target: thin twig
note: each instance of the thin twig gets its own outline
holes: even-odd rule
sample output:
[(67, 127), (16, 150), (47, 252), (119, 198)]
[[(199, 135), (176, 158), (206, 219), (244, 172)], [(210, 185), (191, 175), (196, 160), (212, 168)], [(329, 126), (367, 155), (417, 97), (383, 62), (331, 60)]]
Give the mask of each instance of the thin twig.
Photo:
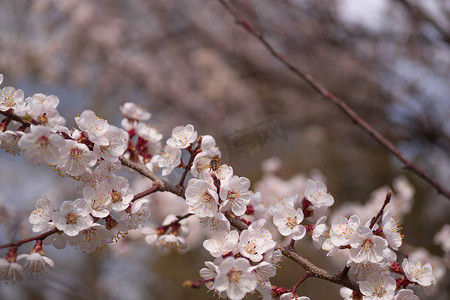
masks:
[(36, 236), (31, 237), (27, 238), (14, 242), (6, 244), (0, 245), (0, 249), (12, 247), (18, 247), (23, 244), (33, 241), (38, 240), (42, 240), (54, 233), (58, 232), (59, 230), (56, 228)]
[(444, 187), (433, 177), (424, 170), (411, 161), (390, 141), (370, 125), (360, 116), (344, 102), (329, 91), (323, 86), (309, 73), (291, 63), (287, 57), (275, 50), (275, 49), (265, 38), (262, 33), (255, 29), (229, 1), (225, 0), (218, 0), (234, 17), (237, 23), (245, 29), (245, 30), (258, 39), (271, 54), (291, 71), (304, 80), (315, 90), (322, 96), (336, 105), (355, 123), (370, 135), (387, 150), (396, 157), (404, 164), (405, 168), (410, 170), (434, 187), (438, 192), (450, 200), (450, 191)]
[(383, 215), (385, 207), (388, 205), (391, 199), (392, 192), (390, 191), (388, 191), (386, 195), (385, 201), (384, 202), (381, 208), (376, 216), (372, 218), (369, 228), (371, 228), (372, 229), (375, 224), (382, 215)]

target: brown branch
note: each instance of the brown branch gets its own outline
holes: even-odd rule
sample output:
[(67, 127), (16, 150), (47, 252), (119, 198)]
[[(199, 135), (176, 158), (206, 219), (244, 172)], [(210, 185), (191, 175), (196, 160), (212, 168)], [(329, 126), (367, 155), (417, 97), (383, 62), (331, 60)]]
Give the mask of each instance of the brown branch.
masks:
[(355, 123), (375, 139), (379, 144), (396, 157), (404, 164), (405, 168), (411, 171), (434, 187), (438, 192), (450, 200), (450, 191), (444, 187), (433, 177), (424, 170), (411, 161), (390, 141), (370, 125), (350, 107), (320, 84), (312, 75), (290, 62), (288, 58), (279, 52), (265, 39), (263, 35), (248, 22), (234, 6), (226, 0), (218, 0), (234, 17), (236, 22), (252, 35), (257, 38), (272, 55), (291, 71), (302, 79), (322, 96), (337, 106)]
[(37, 240), (42, 240), (54, 233), (58, 232), (60, 231), (56, 228), (36, 236), (31, 237), (27, 238), (11, 243), (0, 245), (0, 249), (12, 247), (18, 247), (23, 244), (26, 243)]
[[(281, 251), (283, 255), (291, 259), (305, 269), (306, 272), (310, 274), (310, 277), (316, 277), (347, 287), (355, 291), (359, 292), (359, 287), (357, 283), (353, 281), (348, 277), (347, 273), (340, 272), (336, 274), (330, 274), (325, 270), (315, 265), (308, 260), (297, 253), (293, 248), (277, 245), (276, 249)], [(249, 227), (245, 223), (235, 218), (230, 214), (226, 213), (225, 216), (229, 221), (231, 225), (241, 231), (245, 230)]]
[(383, 215), (385, 207), (388, 205), (391, 199), (392, 193), (391, 191), (388, 191), (386, 195), (385, 200), (381, 208), (376, 216), (372, 218), (371, 222), (369, 226), (370, 229), (372, 229), (375, 224), (382, 215)]
[(156, 174), (152, 172), (143, 164), (136, 163), (128, 159), (123, 156), (122, 155), (119, 159), (123, 165), (135, 170), (142, 175), (152, 180), (155, 185), (159, 186), (158, 191), (168, 191), (173, 193), (179, 196), (184, 198), (184, 187), (171, 184), (159, 178)]
[[(201, 140), (200, 140), (197, 146), (192, 150), (190, 150), (191, 155), (188, 163), (186, 166), (186, 168), (183, 173), (179, 183), (178, 182), (178, 186), (183, 187), (185, 179), (188, 173), (192, 167), (193, 162), (195, 158), (200, 147)], [(192, 147), (192, 143), (191, 145), (188, 147)]]
[(132, 202), (136, 200), (144, 197), (155, 192), (159, 191), (160, 189), (160, 187), (158, 183), (154, 183), (151, 188), (148, 189), (133, 196)]

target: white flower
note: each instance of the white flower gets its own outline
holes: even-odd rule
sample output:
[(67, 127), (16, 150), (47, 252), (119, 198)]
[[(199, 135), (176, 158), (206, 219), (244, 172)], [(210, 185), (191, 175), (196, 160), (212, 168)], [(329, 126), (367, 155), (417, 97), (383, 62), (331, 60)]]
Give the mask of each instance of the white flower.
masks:
[(106, 160), (102, 160), (96, 167), (94, 171), (94, 175), (97, 181), (99, 182), (105, 180), (111, 180), (117, 176), (116, 174), (120, 171), (122, 166), (120, 161), (111, 162)]
[(118, 160), (118, 157), (124, 153), (128, 147), (128, 142), (129, 136), (127, 132), (112, 125), (111, 125), (109, 131), (105, 135), (110, 144), (106, 145), (95, 144), (93, 150), (95, 154), (96, 154), (98, 158), (102, 158), (109, 161), (114, 162)]
[(434, 243), (436, 244), (440, 244), (445, 254), (446, 253), (450, 253), (450, 226), (449, 224), (445, 224), (441, 229), (435, 236), (434, 239)]
[(211, 166), (211, 162), (213, 159), (217, 162), (219, 161), (220, 157), (220, 152), (217, 148), (217, 151), (203, 151), (196, 155), (193, 162), (191, 169), (190, 168), (191, 173), (194, 177), (198, 177), (200, 173), (210, 170)]
[(55, 232), (57, 233), (52, 234), (44, 239), (43, 242), (44, 245), (52, 245), (57, 249), (63, 249), (66, 247), (67, 243), (66, 237), (68, 236), (61, 232)]
[(364, 295), (363, 300), (391, 300), (394, 296), (396, 287), (396, 283), (395, 279), (389, 276), (382, 274), (383, 275), (376, 274), (372, 274), (374, 275), (368, 277), (365, 281), (359, 282), (360, 291)]
[(222, 230), (226, 231), (230, 231), (230, 223), (223, 213), (218, 213), (213, 217), (206, 217), (201, 219), (200, 222), (201, 223), (203, 227), (207, 228), (208, 232), (213, 232)]
[[(384, 260), (379, 263), (372, 263), (367, 261), (360, 263), (348, 262), (346, 266), (350, 268), (349, 274), (353, 277), (360, 281), (364, 281), (369, 277), (375, 274), (385, 274), (389, 275), (389, 263), (385, 262), (388, 260)], [(390, 248), (385, 248), (388, 249)]]
[[(199, 272), (201, 277), (205, 280), (209, 280), (215, 278), (217, 275), (218, 267), (213, 263), (209, 261), (206, 261), (205, 264), (208, 267), (206, 268), (202, 268)], [(214, 289), (214, 282), (212, 281), (210, 281), (205, 283), (206, 286), (209, 290)]]
[(160, 243), (164, 248), (173, 249), (185, 249), (187, 246), (186, 242), (184, 237), (178, 235), (170, 234), (164, 234), (159, 237), (158, 243)]
[(263, 228), (263, 224), (265, 223), (265, 219), (260, 219), (262, 220), (255, 221), (250, 225), (248, 229), (241, 232), (240, 240), (238, 244), (238, 249), (241, 255), (248, 258), (254, 262), (260, 262), (263, 258), (263, 254), (270, 250), (274, 249), (276, 245), (275, 241), (273, 241), (271, 233), (267, 229)]
[(269, 214), (274, 215), (284, 210), (289, 208), (294, 209), (294, 206), (297, 201), (298, 197), (297, 193), (292, 195), (283, 197), (280, 198), (276, 201), (270, 204), (268, 211)]
[(409, 257), (408, 259), (406, 258), (403, 260), (402, 267), (408, 280), (417, 283), (422, 286), (425, 287), (435, 284), (436, 281), (432, 271), (431, 263), (427, 263), (422, 266), (421, 261), (416, 257)]
[(185, 194), (186, 198), (186, 203), (188, 206), (188, 212), (195, 214), (199, 217), (213, 217), (217, 214), (218, 210), (218, 195), (216, 191), (216, 188), (212, 182), (212, 181), (201, 180), (193, 178), (188, 182)]
[(128, 225), (129, 225), (131, 229), (135, 229), (139, 227), (141, 224), (149, 219), (151, 213), (150, 208), (149, 206), (150, 202), (148, 199), (142, 198), (137, 200), (132, 203), (131, 208), (130, 207), (125, 210), (127, 212), (128, 216)]
[(73, 176), (77, 176), (87, 171), (87, 167), (91, 167), (96, 164), (97, 160), (96, 155), (91, 151), (88, 148), (85, 144), (80, 144), (75, 141), (71, 140), (66, 140), (65, 146), (60, 150), (61, 158), (59, 164), (59, 168), (64, 172), (69, 174)]
[(20, 131), (15, 132), (13, 131), (7, 130), (0, 136), (1, 140), (1, 145), (2, 149), (4, 149), (6, 153), (10, 153), (11, 155), (15, 155), (19, 153), (20, 151), (18, 144), (19, 139), (24, 135), (24, 132)]
[(250, 186), (250, 180), (244, 177), (234, 176), (228, 181), (222, 181), (224, 182), (223, 186), (221, 183), (220, 197), (223, 201), (220, 207), (220, 211), (226, 211), (231, 207), (233, 213), (238, 216), (242, 216), (246, 211), (246, 206), (250, 203), (251, 197), (251, 191), (248, 190)]
[(23, 277), (23, 267), (19, 264), (15, 262), (11, 262), (8, 260), (4, 258), (0, 258), (0, 280), (10, 281), (11, 280), (13, 285), (14, 284), (18, 281), (16, 280), (21, 281)]
[(24, 93), (21, 89), (17, 90), (15, 88), (11, 87), (4, 87), (0, 92), (0, 111), (9, 111), (7, 110), (12, 109), (14, 110), (23, 108), (26, 104), (26, 102), (24, 102)]
[(400, 233), (401, 228), (399, 227), (398, 222), (399, 222), (396, 218), (392, 217), (392, 215), (390, 211), (386, 211), (388, 212), (385, 212), (382, 218), (382, 222), (383, 226), (382, 225), (383, 232), (388, 242), (392, 249), (397, 250), (401, 246), (402, 242), (402, 236)]
[(80, 231), (85, 229), (89, 227), (93, 222), (93, 218), (89, 215), (88, 204), (85, 199), (78, 199), (74, 201), (65, 201), (61, 204), (60, 211), (54, 212), (52, 218), (55, 225), (59, 230), (63, 231), (66, 235), (71, 236), (77, 235)]
[(176, 167), (180, 164), (181, 160), (181, 151), (178, 147), (171, 145), (167, 144), (164, 149), (164, 152), (160, 157), (158, 161), (158, 167), (163, 168), (162, 173), (163, 176), (169, 175), (173, 170)]
[(255, 275), (258, 281), (258, 283), (263, 284), (263, 283), (268, 281), (270, 277), (272, 277), (276, 275), (276, 265), (271, 263), (267, 261), (263, 261), (253, 267), (253, 272)]
[(112, 189), (111, 193), (111, 208), (116, 211), (121, 211), (127, 208), (134, 197), (133, 190), (129, 186), (128, 178), (122, 177), (123, 176), (119, 176), (110, 180), (109, 184)]
[(191, 144), (197, 139), (197, 133), (194, 129), (193, 125), (189, 124), (185, 126), (179, 126), (175, 127), (172, 131), (172, 137), (165, 142), (169, 145), (172, 145), (182, 149), (186, 148)]
[(282, 300), (310, 300), (310, 298), (305, 296), (295, 297), (292, 292), (288, 292), (290, 293), (285, 293), (281, 295), (279, 299)]
[(103, 218), (107, 217), (110, 213), (112, 201), (111, 198), (111, 190), (106, 181), (104, 181), (94, 187), (90, 186), (85, 186), (83, 190), (83, 195), (84, 199), (88, 202), (90, 212), (94, 217)]
[(58, 111), (54, 108), (42, 104), (34, 103), (29, 105), (29, 110), (25, 113), (30, 116), (35, 120), (38, 121), (41, 125), (45, 126), (53, 130), (57, 130), (60, 126), (65, 124), (65, 119), (60, 117)]
[(330, 238), (329, 229), (330, 228), (326, 223), (326, 221), (327, 217), (325, 216), (319, 219), (316, 223), (313, 230), (312, 237), (313, 243), (316, 248), (320, 249), (325, 240)]
[(47, 162), (49, 164), (56, 164), (60, 158), (60, 154), (59, 149), (65, 145), (65, 139), (61, 136), (52, 132), (49, 128), (41, 125), (36, 126), (32, 126), (30, 133), (24, 134), (18, 142), (18, 146), (23, 150), (24, 150), (24, 154), (27, 161), (33, 164), (37, 164), (43, 161)]
[(334, 202), (334, 198), (328, 193), (327, 192), (327, 188), (325, 184), (319, 181), (314, 181), (310, 179), (308, 179), (306, 183), (305, 192), (305, 196), (307, 200), (311, 202), (313, 206), (318, 207), (326, 206), (327, 207), (331, 206)]
[(298, 240), (303, 238), (306, 234), (306, 230), (304, 226), (299, 224), (303, 221), (304, 216), (301, 207), (296, 210), (289, 208), (279, 211), (275, 213), (273, 218), (273, 222), (277, 227), (279, 232), (284, 236), (292, 236), (292, 240)]
[(70, 245), (75, 246), (80, 245), (81, 250), (85, 253), (90, 253), (94, 252), (98, 250), (102, 250), (107, 244), (112, 242), (112, 235), (110, 231), (106, 229), (106, 227), (98, 223), (94, 223), (94, 224), (86, 229), (82, 230), (78, 235), (71, 237), (70, 236), (67, 238)]
[(204, 241), (203, 244), (204, 248), (210, 252), (213, 257), (219, 257), (227, 254), (233, 251), (236, 247), (238, 243), (239, 237), (239, 233), (234, 230), (229, 232), (222, 230), (213, 235), (213, 237)]
[(89, 110), (85, 110), (79, 117), (75, 117), (75, 121), (76, 123), (82, 131), (87, 133), (89, 140), (95, 144), (98, 144), (102, 146), (107, 146), (109, 143), (108, 137), (107, 139), (106, 134), (110, 129), (110, 126), (107, 121), (97, 116), (94, 112)]
[(220, 265), (218, 269), (218, 273), (214, 281), (214, 285), (217, 291), (221, 292), (225, 292), (230, 299), (242, 299), (246, 294), (255, 290), (257, 285), (257, 281), (255, 276), (252, 272), (252, 269), (248, 260), (243, 258), (227, 257)]
[(394, 297), (393, 300), (420, 300), (420, 298), (416, 295), (415, 295), (413, 290), (409, 289), (402, 289), (398, 291)]
[(163, 136), (158, 130), (146, 123), (138, 123), (136, 126), (136, 131), (139, 136), (145, 140), (154, 143), (160, 142), (161, 141)]
[[(205, 135), (200, 137), (202, 138), (201, 142), (201, 147), (202, 151), (211, 151), (215, 152), (219, 150), (216, 146), (216, 142), (214, 138), (210, 135)], [(219, 153), (218, 155), (220, 155), (220, 150)]]
[(54, 211), (53, 206), (53, 202), (48, 196), (44, 196), (37, 200), (34, 208), (31, 212), (29, 218), (29, 222), (33, 225), (33, 229), (32, 227), (33, 232), (38, 232), (46, 230), (49, 230), (54, 227), (49, 222)]
[(120, 106), (119, 108), (124, 117), (134, 120), (143, 121), (149, 120), (152, 114), (144, 110), (139, 106), (132, 102), (127, 102)]
[(37, 93), (32, 96), (25, 99), (25, 101), (29, 104), (40, 104), (53, 108), (57, 108), (57, 107), (59, 103), (59, 99), (57, 96), (53, 95), (46, 95), (41, 93)]
[(330, 240), (336, 247), (348, 245), (350, 243), (350, 239), (354, 232), (358, 227), (360, 223), (359, 217), (357, 215), (353, 215), (348, 219), (344, 217), (340, 217), (334, 220), (333, 221), (330, 228)]
[(23, 259), (25, 259), (26, 260), (25, 265), (25, 270), (30, 273), (30, 274), (38, 277), (46, 273), (47, 273), (48, 266), (49, 267), (53, 269), (55, 265), (53, 261), (49, 258), (40, 254), (35, 252), (36, 253), (28, 254), (22, 254), (17, 257), (18, 262), (19, 261)]
[(353, 290), (350, 289), (346, 287), (341, 287), (339, 291), (340, 296), (344, 299), (342, 300), (353, 300)]
[(349, 259), (356, 263), (367, 262), (377, 263), (383, 260), (384, 256), (383, 250), (387, 247), (388, 243), (385, 239), (379, 236), (374, 235), (371, 229), (366, 225), (358, 228), (351, 237), (350, 242), (351, 248), (349, 254)]
[(145, 142), (146, 152), (151, 155), (154, 155), (160, 151), (161, 147), (161, 142), (163, 135), (157, 130), (149, 125), (145, 123), (138, 123), (136, 126), (136, 131), (139, 136), (139, 138), (144, 140)]

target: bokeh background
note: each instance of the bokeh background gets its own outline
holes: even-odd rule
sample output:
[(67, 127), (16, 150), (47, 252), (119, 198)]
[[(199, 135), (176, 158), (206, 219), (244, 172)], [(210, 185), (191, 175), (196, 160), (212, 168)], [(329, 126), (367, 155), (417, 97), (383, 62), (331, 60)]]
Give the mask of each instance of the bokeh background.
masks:
[[(69, 127), (76, 126), (72, 118), (86, 109), (93, 110), (113, 124), (120, 125), (119, 105), (127, 101), (133, 101), (148, 109), (153, 115), (150, 122), (167, 137), (174, 126), (191, 123), (200, 134), (213, 134), (224, 153), (223, 160), (233, 166), (235, 173), (256, 182), (262, 178), (261, 162), (276, 155), (282, 162), (281, 177), (288, 179), (298, 173), (317, 174), (319, 169), (338, 205), (347, 201), (365, 202), (376, 188), (390, 184), (400, 175), (405, 176), (416, 190), (413, 209), (403, 223), (406, 244), (413, 246), (423, 246), (436, 256), (442, 255), (442, 250), (433, 243), (433, 236), (450, 218), (450, 201), (439, 195), (432, 188), (403, 168), (399, 162), (345, 116), (338, 108), (327, 102), (273, 58), (256, 40), (238, 26), (218, 1), (204, 0), (139, 0), (129, 1), (107, 0), (16, 0), (0, 2), (0, 72), (6, 77), (2, 86), (11, 85), (24, 90), (26, 96), (39, 92), (57, 95), (60, 99), (59, 113), (66, 118)], [(365, 119), (399, 147), (410, 159), (430, 172), (445, 186), (450, 187), (450, 2), (446, 0), (327, 0), (247, 0), (233, 1), (251, 23), (262, 31), (267, 39), (293, 62), (312, 74), (331, 91), (344, 100)], [(142, 243), (130, 241), (131, 249), (122, 246), (88, 255), (70, 247), (61, 252), (48, 247), (47, 253), (58, 266), (43, 278), (26, 280), (16, 286), (0, 286), (0, 299), (213, 299), (212, 293), (180, 287), (185, 279), (198, 280), (198, 271), (209, 256), (200, 244), (183, 253), (159, 253)], [(60, 199), (75, 199), (77, 192), (69, 179), (60, 178), (46, 167), (28, 166), (21, 157), (13, 157), (1, 151), (0, 156), (0, 194), (2, 201), (0, 243), (30, 235), (31, 227), (25, 222), (36, 199), (45, 193), (52, 193)], [(297, 291), (314, 299), (339, 299), (336, 285), (311, 278)], [(262, 126), (278, 127), (266, 142), (248, 140), (238, 148), (228, 146), (232, 137), (254, 131)], [(302, 276), (303, 270), (285, 260), (273, 283), (290, 287)], [(329, 266), (324, 253), (319, 253), (305, 244), (305, 255), (321, 266)], [(440, 292), (428, 299), (449, 299), (449, 279), (440, 284)]]

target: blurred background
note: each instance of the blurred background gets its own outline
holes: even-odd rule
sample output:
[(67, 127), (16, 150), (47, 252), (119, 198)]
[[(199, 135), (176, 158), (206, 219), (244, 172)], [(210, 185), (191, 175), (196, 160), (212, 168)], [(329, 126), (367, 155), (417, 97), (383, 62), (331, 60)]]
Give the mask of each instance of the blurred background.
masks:
[[(213, 134), (224, 154), (223, 161), (233, 166), (236, 174), (247, 177), (254, 183), (262, 178), (261, 163), (274, 155), (282, 159), (280, 177), (287, 179), (299, 173), (310, 175), (321, 171), (338, 206), (348, 201), (363, 202), (369, 199), (372, 191), (381, 186), (392, 185), (393, 179), (403, 174), (415, 189), (414, 206), (403, 222), (404, 242), (412, 246), (422, 246), (435, 255), (442, 256), (442, 249), (433, 243), (433, 236), (450, 218), (450, 201), (412, 174), (332, 104), (326, 101), (274, 59), (260, 43), (241, 28), (218, 1), (196, 0), (140, 0), (128, 1), (106, 0), (17, 0), (0, 2), (0, 72), (6, 76), (2, 86), (10, 85), (24, 90), (26, 97), (38, 92), (57, 95), (60, 99), (59, 111), (67, 120), (67, 127), (76, 126), (72, 118), (89, 108), (116, 126), (120, 124), (119, 104), (132, 100), (152, 112), (150, 123), (168, 137), (174, 126), (191, 123), (200, 134)], [(332, 92), (353, 107), (365, 120), (398, 146), (409, 158), (432, 174), (446, 187), (450, 188), (450, 0), (327, 0), (247, 0), (233, 2), (256, 28), (294, 63), (302, 67)], [(199, 244), (182, 253), (159, 253), (142, 242), (132, 244), (133, 250), (112, 246), (96, 254), (82, 254), (80, 250), (69, 248), (59, 251), (47, 246), (47, 255), (55, 260), (57, 267), (46, 276), (10, 286), (0, 286), (0, 299), (212, 299), (214, 294), (180, 287), (186, 279), (199, 280), (198, 272), (209, 255)], [(0, 243), (30, 235), (31, 227), (26, 221), (36, 199), (45, 193), (54, 193), (59, 200), (74, 199), (76, 192), (70, 179), (60, 178), (46, 167), (29, 166), (21, 157), (14, 157), (1, 151), (0, 196), (2, 200)], [(298, 289), (299, 294), (315, 299), (339, 299), (337, 285), (311, 278)], [(290, 287), (302, 276), (303, 270), (285, 260), (273, 283)], [(305, 242), (305, 255), (320, 266), (328, 266), (325, 254), (308, 248)], [(440, 284), (440, 293), (422, 299), (449, 299), (449, 280)]]

